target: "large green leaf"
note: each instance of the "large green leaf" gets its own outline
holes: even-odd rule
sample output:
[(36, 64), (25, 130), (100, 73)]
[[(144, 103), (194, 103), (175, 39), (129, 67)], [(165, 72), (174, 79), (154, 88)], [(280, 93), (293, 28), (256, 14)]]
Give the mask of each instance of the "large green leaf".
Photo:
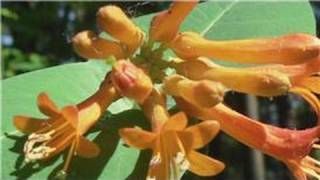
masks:
[[(35, 103), (38, 92), (45, 91), (61, 106), (72, 103), (76, 103), (84, 99), (94, 92), (105, 74), (110, 68), (101, 63), (93, 62), (74, 63), (32, 72), (11, 78), (3, 81), (3, 95), (2, 127), (1, 139), (2, 151), (2, 168), (1, 179), (45, 179), (52, 176), (60, 167), (62, 160), (61, 156), (47, 163), (46, 167), (41, 166), (35, 169), (29, 166), (21, 167), (21, 163), (23, 158), (21, 154), (23, 143), (25, 139), (12, 125), (12, 116), (19, 114), (41, 117), (42, 116), (37, 109)], [(261, 36), (270, 36), (293, 32), (302, 32), (315, 33), (315, 23), (310, 6), (305, 2), (288, 3), (284, 2), (262, 2), (218, 1), (203, 3), (198, 6), (187, 19), (181, 28), (184, 30), (201, 32), (206, 38), (222, 39), (249, 38)], [(136, 125), (146, 127), (143, 114), (137, 110), (129, 110), (133, 105), (126, 100), (117, 102), (109, 109), (112, 114), (105, 117), (97, 126), (89, 136), (102, 147), (102, 153), (98, 158), (86, 160), (78, 158), (73, 161), (73, 167), (69, 177), (80, 179), (140, 179), (145, 176), (148, 163), (148, 155), (122, 145), (117, 132), (119, 128)], [(136, 21), (146, 32), (152, 16), (137, 17)]]

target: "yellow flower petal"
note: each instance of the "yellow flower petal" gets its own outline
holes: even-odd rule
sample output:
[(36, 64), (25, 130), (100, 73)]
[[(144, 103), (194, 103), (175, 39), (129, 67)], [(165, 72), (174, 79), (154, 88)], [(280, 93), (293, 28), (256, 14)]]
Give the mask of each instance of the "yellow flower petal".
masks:
[(219, 132), (220, 126), (218, 122), (212, 121), (205, 121), (196, 125), (189, 127), (184, 131), (189, 132), (192, 134), (192, 138), (193, 144), (192, 142), (193, 147), (191, 148), (196, 149), (197, 149), (202, 147), (209, 143), (217, 134)]
[(176, 131), (180, 131), (184, 129), (187, 125), (187, 121), (188, 122), (186, 115), (184, 114), (186, 113), (180, 112), (178, 113), (177, 113), (170, 117), (170, 119), (166, 121), (164, 125), (162, 130), (165, 131), (171, 131), (169, 130)]
[(173, 2), (173, 3), (168, 10), (163, 11), (154, 16), (152, 20), (149, 35), (150, 33), (150, 39), (157, 41), (165, 42), (169, 42), (174, 39), (177, 34), (179, 30), (180, 25), (184, 20), (185, 18), (197, 4), (199, 0), (193, 0), (189, 1), (177, 1)]
[(320, 41), (314, 36), (306, 34), (290, 34), (273, 38), (265, 39), (230, 40), (230, 41), (212, 41), (205, 39), (196, 33), (190, 32), (184, 32), (177, 36), (174, 42), (171, 43), (171, 46), (177, 55), (182, 58), (189, 59), (193, 59), (202, 56), (220, 59), (223, 60), (241, 63), (249, 63), (264, 64), (268, 63), (289, 64), (297, 64), (305, 62), (307, 60), (317, 57), (319, 54)]
[(77, 155), (78, 155), (85, 158), (93, 158), (99, 155), (100, 151), (100, 148), (94, 143), (81, 136), (79, 136), (79, 140), (78, 145), (76, 151)]
[(99, 37), (97, 34), (92, 31), (82, 31), (74, 36), (72, 39), (73, 46), (78, 55), (87, 59), (95, 58), (96, 59), (104, 59), (110, 56), (113, 56), (118, 59), (119, 58), (124, 58), (125, 54), (122, 47), (119, 43), (110, 41)]
[(225, 165), (221, 162), (217, 160), (211, 158), (205, 155), (203, 155), (195, 151), (190, 151), (192, 152), (189, 152), (187, 157), (190, 162), (190, 166), (189, 170), (194, 173), (201, 176), (213, 176), (221, 172), (225, 167)]
[(124, 128), (119, 130), (119, 133), (121, 137), (124, 141), (127, 144), (136, 148), (141, 149), (151, 148), (153, 145), (156, 135), (153, 133), (139, 129), (135, 128)]
[(13, 122), (16, 128), (20, 131), (24, 133), (32, 133), (41, 129), (48, 126), (48, 124), (47, 120), (40, 119), (23, 116), (15, 116), (13, 120)]
[(43, 92), (38, 95), (37, 102), (39, 110), (44, 114), (51, 117), (52, 115), (53, 117), (59, 115), (59, 111), (55, 104), (46, 93)]

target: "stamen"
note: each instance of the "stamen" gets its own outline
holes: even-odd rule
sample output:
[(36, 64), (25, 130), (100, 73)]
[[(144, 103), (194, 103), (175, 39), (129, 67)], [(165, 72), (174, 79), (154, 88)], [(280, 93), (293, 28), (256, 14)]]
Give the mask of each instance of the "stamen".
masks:
[(178, 166), (179, 167), (181, 171), (185, 171), (186, 170), (190, 167), (190, 163), (186, 158), (185, 154), (181, 152), (178, 152), (175, 158), (175, 161)]
[(314, 144), (313, 143), (312, 148), (317, 149), (319, 149), (320, 151), (320, 145), (318, 144)]
[(37, 143), (41, 143), (49, 140), (53, 137), (50, 136), (55, 132), (53, 131), (51, 131), (45, 134), (39, 134), (33, 133), (30, 135), (29, 135), (28, 139), (25, 144), (23, 150), (25, 154), (26, 154), (32, 151), (32, 150)]
[(303, 167), (302, 168), (303, 172), (304, 172), (308, 175), (314, 177), (318, 179), (320, 179), (320, 175), (318, 174), (313, 170), (309, 168)]
[(67, 172), (67, 170), (70, 164), (72, 157), (73, 156), (74, 156), (75, 147), (76, 145), (76, 141), (73, 141), (68, 154), (67, 157), (65, 164), (63, 168), (63, 171), (66, 172)]
[(149, 166), (155, 166), (161, 163), (161, 160), (160, 153), (157, 153), (155, 156), (154, 155), (150, 161)]
[[(66, 137), (61, 141), (57, 142), (57, 144), (55, 145), (51, 145), (53, 146), (58, 150), (60, 150), (60, 148), (64, 147), (67, 143), (75, 137), (75, 133), (74, 132), (70, 132), (70, 133), (71, 134)], [(53, 142), (52, 144), (54, 144)]]
[(320, 166), (320, 162), (317, 160), (309, 156), (308, 157), (307, 155), (306, 160), (310, 161), (315, 164), (319, 166)]
[(42, 159), (48, 157), (51, 152), (55, 151), (55, 148), (51, 148), (46, 146), (40, 146), (38, 147), (37, 147), (33, 149), (32, 149), (25, 154), (25, 158), (24, 162), (27, 163)]

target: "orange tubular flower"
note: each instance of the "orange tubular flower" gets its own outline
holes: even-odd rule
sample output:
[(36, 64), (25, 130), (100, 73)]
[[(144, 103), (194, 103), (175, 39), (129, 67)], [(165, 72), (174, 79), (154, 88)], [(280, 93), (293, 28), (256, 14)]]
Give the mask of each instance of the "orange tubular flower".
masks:
[(173, 40), (176, 36), (179, 30), (181, 24), (184, 20), (185, 18), (192, 10), (197, 4), (199, 0), (193, 0), (189, 1), (176, 1), (172, 3), (169, 9), (161, 12), (155, 16), (153, 17), (150, 28), (150, 32), (149, 32), (151, 40), (163, 42), (168, 43)]
[(104, 59), (110, 56), (114, 56), (116, 58), (121, 58), (125, 57), (125, 54), (120, 44), (116, 42), (114, 42), (101, 38), (93, 32), (91, 31), (82, 31), (73, 37), (72, 42), (75, 50), (81, 57), (89, 59), (92, 58), (100, 59)]
[[(319, 149), (320, 145), (314, 144), (320, 138), (320, 127), (319, 125), (315, 127), (303, 130), (291, 130), (264, 124), (260, 122), (249, 118), (221, 104), (206, 110), (200, 109), (192, 105), (181, 99), (177, 99), (178, 104), (187, 112), (188, 112), (192, 115), (204, 120), (213, 119), (217, 120), (221, 125), (221, 129), (229, 135), (250, 147), (258, 149), (267, 154), (285, 163), (298, 180), (307, 180), (307, 175), (320, 178), (320, 162), (314, 159), (308, 155), (313, 148)], [(315, 111), (319, 112), (319, 109)]]
[(239, 92), (248, 93), (261, 96), (275, 96), (280, 95), (286, 93), (290, 89), (291, 85), (288, 75), (282, 72), (276, 70), (270, 69), (267, 71), (257, 71), (252, 68), (241, 68), (223, 67), (215, 64), (209, 60), (203, 59), (197, 59), (192, 61), (186, 61), (178, 63), (176, 68), (179, 73), (191, 79), (200, 80), (209, 80), (222, 83), (225, 86), (231, 89)]
[(154, 179), (158, 180), (171, 179), (179, 179), (184, 171), (188, 169), (194, 173), (203, 176), (211, 176), (221, 172), (224, 168), (224, 164), (207, 156), (200, 154), (194, 150), (202, 147), (210, 141), (218, 132), (219, 128), (219, 124), (213, 121), (208, 121), (186, 128), (187, 123), (187, 119), (184, 113), (178, 113), (173, 116), (169, 117), (166, 108), (164, 98), (156, 91), (153, 92), (143, 105), (144, 112), (151, 121), (152, 125), (152, 132), (145, 131), (140, 129), (132, 128), (125, 128), (120, 130), (120, 135), (128, 145), (135, 147), (139, 149), (144, 149), (148, 148), (153, 150), (153, 155), (149, 165), (148, 180)]
[(132, 98), (140, 103), (144, 103), (143, 102), (150, 94), (152, 90), (152, 86), (153, 86), (152, 82), (148, 75), (141, 69), (135, 66), (135, 65), (128, 61), (124, 60), (119, 60), (121, 61), (118, 61), (114, 64), (111, 76), (112, 77), (112, 81), (116, 88), (120, 93), (121, 94), (127, 97)]
[(309, 59), (316, 58), (319, 54), (320, 41), (317, 37), (306, 34), (291, 34), (268, 39), (255, 39), (241, 40), (219, 41), (209, 40), (205, 39), (198, 34), (193, 32), (183, 32), (177, 36), (177, 37), (170, 45), (178, 56), (185, 59), (194, 59), (201, 56), (209, 57), (224, 60), (241, 63), (247, 63), (264, 64), (269, 63), (288, 64), (296, 64), (304, 62)]
[(90, 158), (95, 157), (99, 154), (100, 150), (98, 146), (83, 137), (83, 136), (98, 120), (102, 113), (112, 101), (114, 101), (118, 96), (115, 90), (111, 84), (109, 78), (106, 78), (97, 92), (86, 100), (76, 106), (69, 105), (59, 110), (45, 92), (38, 95), (38, 106), (40, 111), (49, 118), (41, 119), (23, 116), (14, 116), (14, 123), (15, 127), (24, 133), (30, 134), (27, 141), (24, 146), (25, 160), (27, 162), (48, 159), (60, 153), (69, 146), (70, 146), (69, 152), (64, 166), (62, 172), (64, 175), (66, 172), (73, 156), (78, 155), (85, 158)]
[(128, 46), (128, 50), (131, 54), (133, 52), (142, 44), (144, 36), (143, 32), (131, 21), (119, 7), (115, 6), (105, 6), (101, 8), (100, 8), (97, 14), (97, 23), (100, 29), (107, 32), (112, 36), (117, 39), (122, 43), (123, 43)]

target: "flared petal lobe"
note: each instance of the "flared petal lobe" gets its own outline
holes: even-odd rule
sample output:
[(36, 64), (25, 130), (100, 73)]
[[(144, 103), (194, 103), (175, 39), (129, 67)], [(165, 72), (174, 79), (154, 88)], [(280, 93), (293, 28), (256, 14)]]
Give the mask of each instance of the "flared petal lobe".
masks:
[(188, 127), (185, 131), (191, 134), (192, 134), (192, 148), (195, 149), (201, 148), (210, 142), (218, 133), (220, 129), (220, 126), (218, 122), (212, 121), (205, 121), (193, 126)]
[(77, 155), (78, 155), (84, 158), (92, 158), (97, 157), (100, 153), (100, 148), (94, 143), (81, 136), (79, 139), (78, 145), (76, 151)]
[(43, 92), (38, 95), (37, 102), (39, 110), (44, 114), (48, 116), (53, 116), (53, 117), (58, 115), (59, 113), (59, 111), (56, 105), (55, 104), (46, 93)]
[(39, 130), (43, 128), (48, 126), (49, 125), (47, 121), (42, 119), (40, 119), (24, 116), (15, 116), (13, 120), (13, 122), (16, 128), (20, 131), (28, 134)]
[(122, 47), (119, 43), (104, 39), (95, 34), (94, 32), (90, 31), (82, 31), (74, 36), (72, 40), (73, 45), (74, 49), (78, 55), (84, 58), (89, 59), (104, 59), (113, 56), (116, 58), (123, 58), (125, 57), (125, 53)]
[(199, 34), (191, 32), (185, 32), (178, 35), (174, 42), (171, 43), (171, 47), (178, 56), (185, 59), (194, 59), (201, 56), (209, 57), (228, 61), (242, 63), (265, 64), (269, 63), (288, 64), (297, 64), (302, 63), (319, 55), (320, 40), (317, 37), (306, 34), (292, 34), (266, 39), (256, 39), (240, 40), (220, 41), (208, 40), (203, 38)]
[(139, 129), (135, 128), (124, 128), (119, 130), (119, 133), (121, 137), (124, 141), (127, 144), (133, 147), (140, 149), (152, 148), (154, 142), (156, 138), (156, 134)]
[(189, 170), (194, 173), (201, 176), (213, 176), (220, 173), (225, 167), (225, 165), (221, 162), (217, 160), (211, 158), (205, 155), (203, 155), (195, 151), (191, 151), (188, 155), (187, 157), (190, 162), (190, 166)]
[(188, 121), (186, 115), (182, 112), (180, 112), (175, 114), (168, 119), (163, 126), (163, 131), (171, 131), (169, 130), (176, 131), (181, 131), (186, 128)]

